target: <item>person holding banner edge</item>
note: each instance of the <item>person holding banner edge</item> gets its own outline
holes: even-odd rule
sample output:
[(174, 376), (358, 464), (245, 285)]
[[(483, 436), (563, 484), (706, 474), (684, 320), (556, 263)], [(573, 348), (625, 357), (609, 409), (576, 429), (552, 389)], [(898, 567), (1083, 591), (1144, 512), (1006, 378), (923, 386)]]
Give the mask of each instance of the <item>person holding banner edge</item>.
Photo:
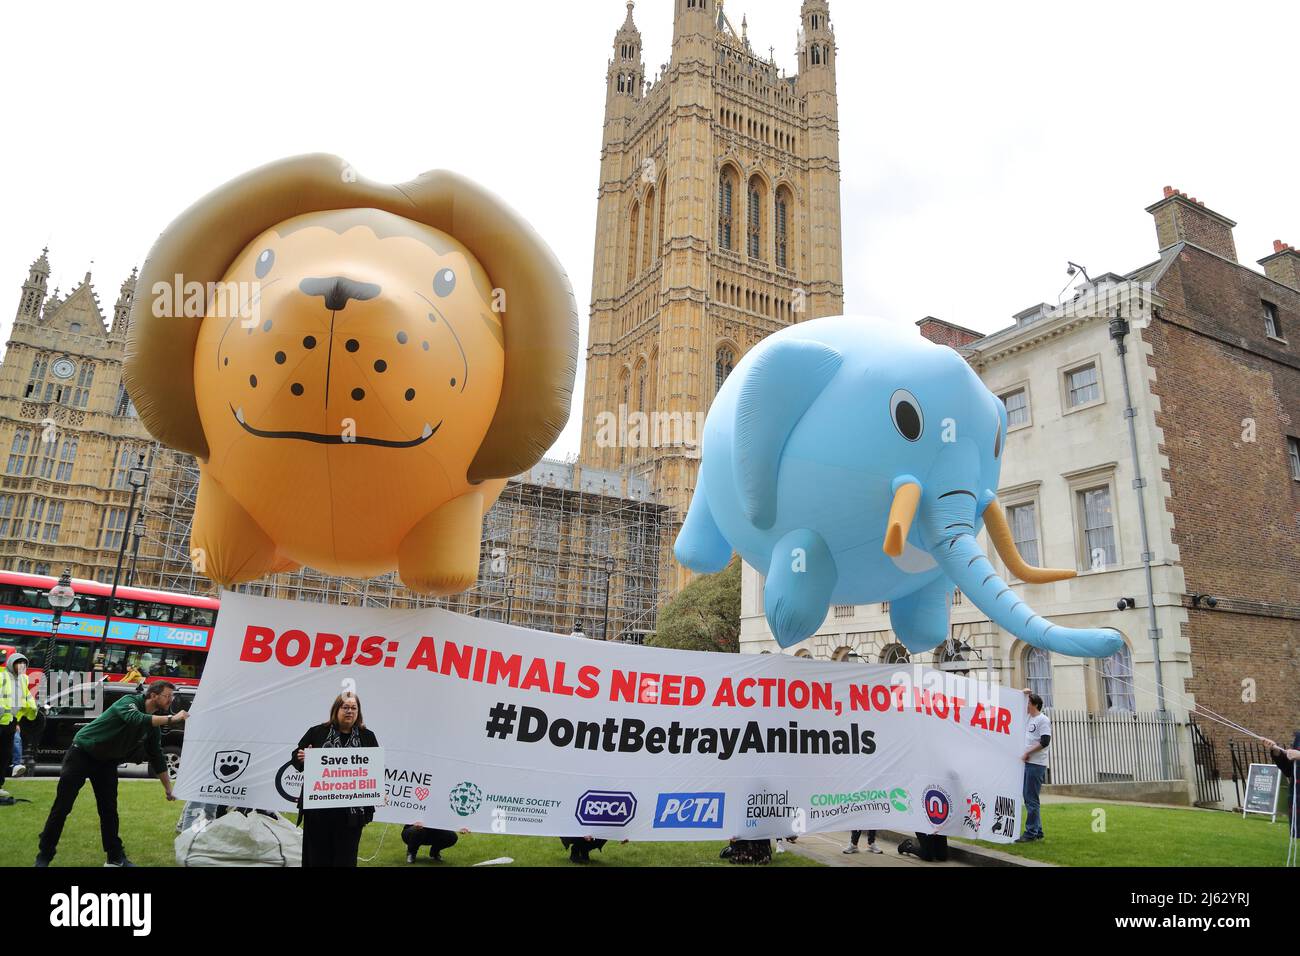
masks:
[(1296, 796), (1295, 792), (1298, 768), (1300, 770), (1300, 731), (1297, 731), (1291, 748), (1284, 748), (1270, 739), (1265, 742), (1275, 763), (1283, 773), (1291, 788), (1291, 797), (1286, 802), (1286, 809), (1291, 822), (1290, 830), (1292, 838), (1297, 838), (1298, 825), (1293, 810)]
[[(300, 822), (303, 828), (302, 867), (357, 867), (359, 846), (363, 829), (374, 817), (374, 807), (338, 807), (304, 810), (300, 793), (298, 803)], [(354, 693), (346, 692), (337, 696), (331, 707), (328, 722), (311, 728), (303, 735), (291, 760), (295, 769), (303, 773), (307, 749), (315, 748), (377, 748), (379, 744), (374, 733), (365, 727), (359, 699)]]
[(39, 840), (35, 867), (47, 867), (54, 857), (66, 820), (85, 782), (91, 781), (100, 818), (102, 844), (107, 857), (106, 867), (134, 867), (127, 857), (118, 832), (119, 822), (117, 807), (118, 765), (133, 757), (138, 748), (143, 746), (151, 772), (161, 781), (168, 801), (176, 799), (161, 747), (160, 729), (188, 720), (188, 711), (170, 714), (175, 685), (161, 680), (150, 684), (144, 694), (123, 697), (78, 731), (63, 761), (54, 801)]
[(1042, 712), (1042, 697), (1025, 688), (1029, 718), (1026, 727), (1026, 750), (1022, 757), (1025, 767), (1024, 785), (1022, 794), (1026, 809), (1025, 831), (1015, 842), (1026, 843), (1044, 839), (1041, 818), (1040, 792), (1046, 778), (1048, 764), (1047, 749), (1050, 745), (1051, 729), (1050, 718)]

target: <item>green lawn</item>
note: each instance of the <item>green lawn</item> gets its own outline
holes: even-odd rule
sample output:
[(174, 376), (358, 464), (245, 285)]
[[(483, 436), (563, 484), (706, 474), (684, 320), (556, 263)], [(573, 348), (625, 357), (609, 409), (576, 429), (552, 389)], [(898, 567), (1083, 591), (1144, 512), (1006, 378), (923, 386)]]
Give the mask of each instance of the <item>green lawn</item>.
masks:
[[(1122, 804), (1081, 802), (1044, 804), (1042, 808), (1045, 839), (1028, 844), (1001, 845), (979, 844), (1029, 859), (1067, 866), (1137, 867), (1284, 866), (1287, 852), (1287, 823), (1282, 816), (1275, 825), (1266, 817), (1252, 815), (1245, 819), (1238, 813), (1167, 809)], [(1104, 810), (1105, 832), (1094, 832), (1095, 810)]]
[[(131, 861), (142, 866), (175, 866), (174, 850), (175, 828), (183, 803), (167, 803), (157, 781), (122, 780), (119, 785), (120, 832)], [(32, 801), (0, 808), (0, 867), (30, 866), (34, 859), (39, 834), (54, 795), (54, 779), (10, 780), (5, 787), (15, 798)], [(418, 867), (465, 866), (509, 856), (516, 866), (572, 866), (558, 839), (476, 834), (462, 837), (456, 846), (443, 853), (443, 864), (431, 862), (424, 849)], [(701, 843), (634, 843), (623, 846), (611, 844), (592, 855), (592, 866), (733, 866), (718, 858), (725, 841)], [(104, 863), (93, 794), (87, 783), (66, 825), (54, 866), (100, 866)], [(373, 824), (366, 828), (359, 856), (376, 858), (363, 866), (407, 866), (399, 825)], [(794, 853), (775, 854), (771, 865), (782, 867), (816, 866), (820, 864)]]

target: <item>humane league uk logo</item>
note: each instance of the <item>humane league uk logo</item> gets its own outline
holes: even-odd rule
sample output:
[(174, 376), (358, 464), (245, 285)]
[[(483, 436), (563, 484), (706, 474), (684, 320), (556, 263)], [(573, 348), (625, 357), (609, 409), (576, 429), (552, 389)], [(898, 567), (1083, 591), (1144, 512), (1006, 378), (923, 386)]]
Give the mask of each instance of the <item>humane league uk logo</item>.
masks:
[(720, 792), (705, 793), (659, 793), (653, 828), (682, 829), (722, 829), (724, 822), (725, 794)]
[(937, 786), (932, 786), (924, 792), (924, 807), (927, 818), (933, 825), (938, 826), (946, 822), (951, 812), (952, 802), (951, 798), (947, 791)]
[(632, 793), (620, 791), (589, 790), (579, 798), (575, 816), (579, 823), (585, 826), (602, 827), (621, 827), (627, 825), (634, 818), (638, 802)]
[(198, 792), (203, 795), (220, 795), (230, 797), (244, 797), (247, 793), (247, 788), (243, 786), (236, 787), (232, 785), (246, 771), (252, 756), (248, 751), (234, 750), (217, 751), (214, 757), (212, 774), (218, 783), (203, 785)]
[(109, 893), (81, 892), (75, 884), (68, 893), (55, 893), (51, 898), (50, 926), (58, 928), (102, 927), (128, 927), (136, 937), (151, 935), (151, 893)]

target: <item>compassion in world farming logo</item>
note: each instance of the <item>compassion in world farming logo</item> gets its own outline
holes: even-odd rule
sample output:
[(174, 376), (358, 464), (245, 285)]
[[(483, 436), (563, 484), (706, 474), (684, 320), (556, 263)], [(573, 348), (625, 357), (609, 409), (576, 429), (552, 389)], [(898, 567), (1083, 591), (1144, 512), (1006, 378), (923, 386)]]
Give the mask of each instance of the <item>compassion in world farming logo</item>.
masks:
[(471, 782), (461, 782), (452, 788), (449, 794), (450, 807), (458, 816), (465, 817), (473, 815), (481, 807), (483, 800), (483, 792), (478, 786)]
[(911, 799), (910, 794), (905, 788), (896, 788), (890, 791), (890, 800), (894, 810), (901, 813), (905, 813), (909, 811), (911, 807)]

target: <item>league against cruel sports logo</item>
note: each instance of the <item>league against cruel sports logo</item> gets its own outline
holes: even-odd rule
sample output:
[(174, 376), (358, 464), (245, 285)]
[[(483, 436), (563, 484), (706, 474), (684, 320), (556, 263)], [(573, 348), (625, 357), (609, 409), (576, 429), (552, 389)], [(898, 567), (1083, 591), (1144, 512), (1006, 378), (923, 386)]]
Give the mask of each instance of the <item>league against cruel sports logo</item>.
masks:
[(213, 772), (214, 777), (222, 783), (229, 783), (239, 778), (245, 771), (251, 758), (251, 754), (244, 751), (227, 750), (217, 752), (214, 757)]

